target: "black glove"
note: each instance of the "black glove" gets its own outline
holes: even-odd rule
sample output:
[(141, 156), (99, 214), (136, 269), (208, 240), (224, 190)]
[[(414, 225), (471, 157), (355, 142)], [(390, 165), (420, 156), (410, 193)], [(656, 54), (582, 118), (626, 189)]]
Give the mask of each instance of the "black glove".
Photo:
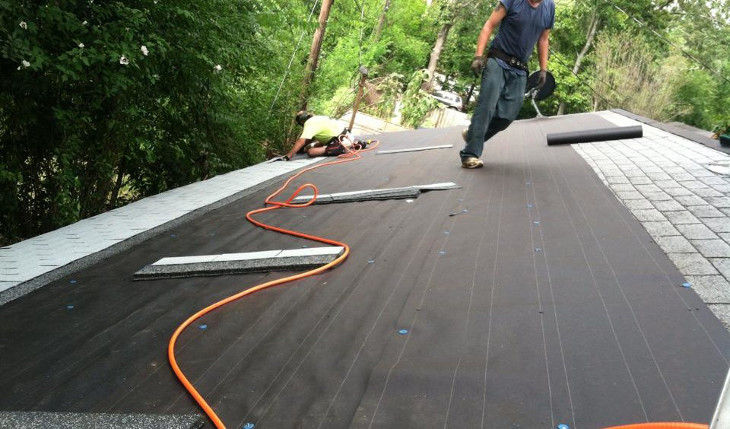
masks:
[(470, 67), (476, 77), (480, 76), (485, 66), (486, 61), (486, 57), (482, 55), (480, 56), (475, 56), (473, 61)]
[(539, 72), (537, 86), (536, 84), (535, 90), (539, 90), (545, 85), (547, 78), (547, 71), (545, 70), (540, 70)]

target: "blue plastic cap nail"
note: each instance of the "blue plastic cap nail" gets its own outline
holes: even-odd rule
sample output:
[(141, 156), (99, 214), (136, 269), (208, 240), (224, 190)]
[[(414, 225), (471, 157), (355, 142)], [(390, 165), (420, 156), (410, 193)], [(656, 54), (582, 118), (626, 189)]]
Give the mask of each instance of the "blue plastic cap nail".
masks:
[(77, 280), (70, 280), (70, 283), (73, 284), (77, 283)]
[(253, 429), (255, 426), (255, 424), (251, 423), (247, 423), (243, 425), (243, 429)]
[(542, 249), (538, 247), (539, 248), (535, 248), (535, 251), (538, 252), (542, 251)]
[(439, 251), (438, 253), (441, 255), (445, 255), (447, 253), (444, 251)]
[(557, 429), (570, 429), (570, 427), (568, 425), (564, 424), (558, 424), (557, 427)]
[(369, 265), (370, 264), (372, 264), (376, 261), (372, 260), (368, 260)]
[(205, 330), (203, 329), (207, 329), (207, 324), (202, 324), (198, 326), (200, 327), (198, 328)]
[(65, 308), (69, 309), (73, 309), (74, 307), (74, 305), (67, 305), (67, 307)]
[(690, 288), (691, 287), (691, 283), (687, 282), (683, 283), (682, 286), (686, 288)]
[(408, 330), (406, 329), (402, 329), (398, 331), (399, 334), (404, 335), (408, 333)]

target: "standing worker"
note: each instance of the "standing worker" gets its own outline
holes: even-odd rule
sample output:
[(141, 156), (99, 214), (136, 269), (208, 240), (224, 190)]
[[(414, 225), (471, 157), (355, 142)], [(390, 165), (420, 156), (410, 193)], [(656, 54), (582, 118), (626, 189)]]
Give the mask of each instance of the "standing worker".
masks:
[[(536, 43), (538, 47), (538, 56), (540, 69), (538, 87), (542, 87), (546, 81), (550, 31), (554, 24), (555, 6), (553, 0), (500, 0), (481, 30), (478, 38), (475, 57), (470, 67), (477, 77), (481, 75), (480, 93), (469, 127), (461, 133), (466, 143), (464, 149), (460, 153), (462, 167), (471, 169), (483, 167), (483, 162), (480, 158), (485, 142), (504, 129), (516, 118), (522, 106), (528, 71), (527, 63)], [(492, 43), (486, 56), (483, 54), (493, 32), (498, 26), (499, 30)]]
[(294, 157), (297, 153), (306, 152), (309, 157), (326, 156), (337, 156), (342, 154), (348, 150), (359, 150), (363, 149), (367, 146), (367, 142), (362, 142), (358, 140), (353, 140), (346, 128), (337, 121), (325, 116), (316, 116), (306, 111), (299, 111), (295, 116), (296, 122), (304, 128), (298, 140), (294, 143), (292, 149), (282, 158), (287, 161)]

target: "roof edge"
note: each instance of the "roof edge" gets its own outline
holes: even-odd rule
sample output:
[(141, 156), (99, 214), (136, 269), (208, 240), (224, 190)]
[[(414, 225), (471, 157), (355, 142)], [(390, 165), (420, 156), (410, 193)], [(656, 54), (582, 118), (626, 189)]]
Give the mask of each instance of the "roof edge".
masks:
[(684, 138), (730, 155), (730, 148), (721, 146), (719, 140), (715, 140), (703, 137), (691, 131), (683, 129), (682, 128), (641, 116), (619, 108), (612, 109), (610, 111), (643, 123)]

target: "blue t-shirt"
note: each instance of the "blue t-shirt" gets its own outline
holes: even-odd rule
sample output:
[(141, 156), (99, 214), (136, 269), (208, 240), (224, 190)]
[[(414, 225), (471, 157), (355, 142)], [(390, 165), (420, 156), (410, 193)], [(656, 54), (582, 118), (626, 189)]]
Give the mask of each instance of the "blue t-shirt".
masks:
[[(555, 7), (553, 0), (543, 0), (537, 8), (533, 8), (527, 0), (499, 0), (507, 10), (507, 14), (501, 22), (498, 33), (493, 40), (491, 46), (496, 48), (527, 63), (532, 52), (542, 32), (547, 29), (551, 29), (554, 25)], [(512, 69), (504, 62), (497, 60), (502, 67)]]

